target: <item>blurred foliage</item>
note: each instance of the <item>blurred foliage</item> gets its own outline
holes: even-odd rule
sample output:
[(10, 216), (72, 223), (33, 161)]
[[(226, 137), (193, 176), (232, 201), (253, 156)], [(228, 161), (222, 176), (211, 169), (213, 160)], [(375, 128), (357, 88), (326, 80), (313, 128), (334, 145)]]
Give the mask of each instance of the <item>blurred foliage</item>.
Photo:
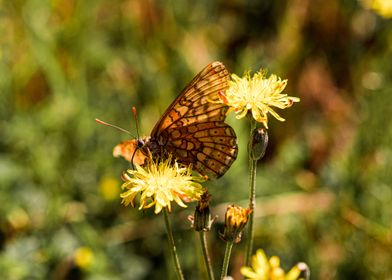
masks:
[[(121, 171), (127, 168), (127, 162), (111, 157), (112, 146), (129, 136), (94, 123), (96, 117), (135, 131), (130, 108), (137, 105), (142, 135), (148, 133), (170, 102), (203, 66), (214, 60), (221, 60), (232, 71), (240, 75), (246, 70), (268, 67), (270, 71), (289, 80), (287, 94), (301, 97), (301, 102), (282, 114), (287, 122), (271, 121), (266, 156), (258, 165), (258, 204), (255, 245), (271, 255), (279, 255), (285, 270), (301, 260), (309, 264), (313, 279), (392, 279), (392, 173), (392, 125), (389, 119), (392, 114), (392, 23), (390, 19), (390, 0), (346, 1), (295, 0), (263, 1), (220, 0), (216, 1), (92, 0), (0, 0), (0, 279), (134, 279), (172, 279), (173, 274), (168, 255), (162, 217), (121, 206), (118, 196)], [(228, 120), (237, 132), (240, 146), (239, 157), (225, 177), (209, 184), (218, 220), (209, 236), (213, 262), (217, 269), (221, 263), (224, 246), (217, 233), (222, 230), (223, 207), (229, 203), (247, 204), (247, 171), (246, 148), (248, 129), (246, 122), (239, 122), (229, 115)], [(178, 248), (187, 279), (204, 279), (197, 266), (201, 253), (186, 217), (193, 212), (192, 207), (184, 210), (176, 208), (172, 216)], [(243, 243), (234, 248), (230, 273), (238, 280), (243, 258)]]

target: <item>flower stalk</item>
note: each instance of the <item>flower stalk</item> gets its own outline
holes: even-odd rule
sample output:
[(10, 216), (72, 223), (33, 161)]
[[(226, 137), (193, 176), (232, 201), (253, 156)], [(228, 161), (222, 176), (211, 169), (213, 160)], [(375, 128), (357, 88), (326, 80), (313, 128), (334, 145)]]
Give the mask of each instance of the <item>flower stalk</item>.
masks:
[(199, 231), (199, 235), (201, 243), (201, 245), (203, 253), (204, 260), (207, 272), (208, 278), (209, 280), (213, 280), (215, 279), (210, 257), (208, 252), (207, 239), (207, 232), (205, 231)]
[(233, 241), (227, 241), (225, 250), (224, 259), (222, 267), (221, 275), (220, 279), (222, 280), (227, 276), (228, 268), (230, 260), (232, 248), (234, 243)]
[(194, 215), (190, 217), (195, 231), (198, 231), (202, 249), (204, 261), (208, 277), (209, 280), (214, 280), (214, 274), (212, 266), (210, 257), (208, 252), (207, 239), (207, 233), (210, 229), (213, 221), (213, 219), (211, 219), (211, 215), (209, 206), (209, 202), (212, 196), (208, 193), (207, 189), (201, 197), (195, 210)]
[(253, 249), (254, 231), (254, 210), (256, 206), (256, 179), (257, 161), (252, 156), (252, 149), (251, 147), (253, 130), (256, 128), (256, 123), (254, 119), (250, 117), (250, 136), (248, 149), (249, 165), (249, 182), (248, 180), (249, 188), (249, 209), (251, 210), (249, 218), (248, 227), (248, 234), (246, 250), (245, 259), (245, 263), (248, 267), (251, 258)]
[(184, 277), (182, 272), (181, 267), (177, 253), (176, 248), (174, 241), (172, 230), (168, 214), (168, 212), (167, 208), (164, 208), (163, 211), (164, 215), (164, 219), (167, 233), (169, 243), (169, 247), (172, 257), (177, 277), (178, 280), (184, 280)]
[(249, 265), (251, 257), (253, 251), (254, 229), (254, 211), (256, 207), (256, 181), (257, 161), (263, 157), (268, 143), (268, 136), (267, 131), (263, 128), (257, 128), (255, 120), (249, 115), (250, 123), (250, 135), (248, 147), (249, 167), (249, 207), (250, 211), (248, 231), (247, 247), (245, 257), (245, 264)]

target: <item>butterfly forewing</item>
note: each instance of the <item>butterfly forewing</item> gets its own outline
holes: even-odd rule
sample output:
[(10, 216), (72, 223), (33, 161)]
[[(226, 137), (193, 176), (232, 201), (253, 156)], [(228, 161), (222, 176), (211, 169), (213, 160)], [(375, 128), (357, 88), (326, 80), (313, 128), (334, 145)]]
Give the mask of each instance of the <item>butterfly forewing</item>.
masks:
[(225, 92), (228, 87), (229, 73), (221, 62), (213, 62), (203, 69), (180, 94), (169, 107), (158, 122), (151, 133), (150, 148), (153, 153), (158, 154), (163, 152), (173, 154), (179, 161), (187, 165), (192, 164), (195, 169), (202, 174), (213, 177), (220, 177), (226, 172), (236, 158), (238, 150), (236, 140), (235, 132), (230, 126), (224, 123), (227, 108), (224, 104), (212, 102), (218, 98), (219, 92)]
[(221, 62), (213, 62), (207, 66), (187, 85), (176, 99), (172, 103), (162, 116), (154, 128), (151, 134), (152, 137), (157, 136), (164, 130), (169, 127), (179, 127), (207, 119), (223, 121), (228, 107), (221, 103), (213, 103), (212, 100), (216, 100), (218, 93), (226, 91), (228, 87), (229, 73)]

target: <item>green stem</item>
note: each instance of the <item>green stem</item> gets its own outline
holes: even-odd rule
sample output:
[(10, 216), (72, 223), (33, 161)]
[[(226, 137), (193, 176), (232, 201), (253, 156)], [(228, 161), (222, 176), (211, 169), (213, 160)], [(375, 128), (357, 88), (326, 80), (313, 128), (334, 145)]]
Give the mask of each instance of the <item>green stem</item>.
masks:
[(233, 245), (233, 241), (227, 241), (226, 243), (226, 247), (225, 251), (224, 260), (222, 267), (221, 278), (219, 279), (223, 280), (227, 274), (230, 258)]
[(214, 280), (214, 275), (208, 250), (206, 235), (206, 232), (204, 231), (200, 231), (199, 234), (200, 239), (202, 247), (203, 255), (209, 280)]
[(177, 279), (182, 280), (184, 280), (184, 277), (181, 268), (175, 245), (171, 227), (170, 222), (168, 215), (168, 212), (166, 208), (163, 209), (165, 223), (168, 237), (170, 251), (171, 251), (172, 256), (175, 268), (175, 270), (177, 275)]
[(249, 208), (251, 211), (249, 217), (248, 225), (248, 229), (247, 248), (245, 258), (245, 266), (249, 266), (253, 250), (254, 232), (254, 210), (256, 206), (256, 174), (257, 160), (254, 160), (251, 155), (252, 151), (251, 143), (252, 141), (252, 133), (256, 126), (256, 122), (252, 119), (251, 120), (249, 142), (248, 148), (249, 166)]

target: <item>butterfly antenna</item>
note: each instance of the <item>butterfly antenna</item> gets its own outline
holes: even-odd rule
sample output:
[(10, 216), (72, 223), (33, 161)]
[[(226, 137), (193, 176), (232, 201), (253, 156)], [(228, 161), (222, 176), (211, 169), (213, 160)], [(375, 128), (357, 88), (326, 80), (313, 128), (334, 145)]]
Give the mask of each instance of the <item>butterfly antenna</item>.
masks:
[(135, 106), (132, 107), (132, 112), (135, 120), (136, 128), (137, 138), (140, 139), (139, 132), (139, 127), (137, 115), (137, 111)]
[[(137, 134), (138, 144), (140, 140), (139, 128), (139, 125), (137, 115), (137, 110), (135, 106), (133, 106), (132, 109), (133, 116), (135, 120), (136, 132)], [(133, 162), (134, 156), (135, 158), (136, 153), (141, 147), (138, 145), (137, 145), (132, 156), (131, 165), (132, 163), (132, 168), (135, 169)]]
[(132, 133), (118, 126), (108, 123), (98, 119), (95, 119), (95, 120), (97, 123), (111, 127), (126, 133), (130, 135), (132, 135)]

